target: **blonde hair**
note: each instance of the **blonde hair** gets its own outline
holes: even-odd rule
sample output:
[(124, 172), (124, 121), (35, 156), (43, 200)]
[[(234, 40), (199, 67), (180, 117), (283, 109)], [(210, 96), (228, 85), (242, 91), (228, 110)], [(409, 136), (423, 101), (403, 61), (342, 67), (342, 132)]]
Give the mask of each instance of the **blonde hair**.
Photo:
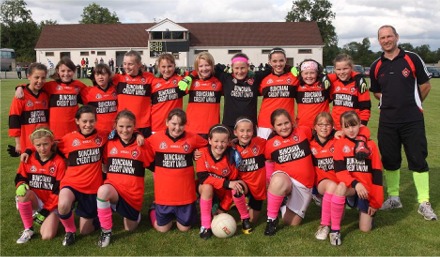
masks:
[[(214, 58), (210, 53), (205, 51), (206, 52), (202, 52), (197, 55), (194, 62), (194, 68), (197, 72), (198, 69), (200, 59), (201, 60), (205, 60), (211, 67), (214, 68), (214, 62), (215, 64)], [(212, 70), (212, 76), (214, 73), (214, 69), (213, 69)]]

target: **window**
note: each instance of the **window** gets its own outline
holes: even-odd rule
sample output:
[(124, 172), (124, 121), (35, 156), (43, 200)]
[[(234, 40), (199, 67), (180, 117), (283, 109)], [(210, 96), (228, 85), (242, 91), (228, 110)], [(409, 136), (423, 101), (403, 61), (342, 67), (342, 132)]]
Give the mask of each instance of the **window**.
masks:
[(151, 35), (151, 39), (156, 40), (162, 40), (162, 32), (152, 32)]
[(262, 54), (269, 55), (269, 54), (271, 50), (272, 49), (262, 49)]
[(175, 31), (177, 32), (172, 32), (172, 38), (174, 39), (178, 39), (183, 40), (184, 38), (184, 32), (182, 31)]
[(166, 30), (168, 31), (159, 31), (151, 32), (150, 39), (151, 40), (184, 40), (185, 38), (185, 32), (183, 31), (172, 31)]
[(298, 54), (312, 54), (312, 49), (298, 49)]
[(89, 56), (89, 52), (88, 51), (86, 52), (80, 52), (80, 56)]
[(179, 53), (177, 52), (173, 52), (172, 55), (174, 56), (175, 60), (179, 60)]
[(240, 50), (228, 50), (228, 54), (235, 54), (243, 52)]
[(54, 52), (47, 52), (46, 51), (45, 56), (54, 56)]
[(194, 50), (194, 54), (198, 54), (202, 52), (208, 52), (208, 50)]
[(100, 56), (106, 56), (106, 52), (104, 51), (97, 51), (97, 55)]

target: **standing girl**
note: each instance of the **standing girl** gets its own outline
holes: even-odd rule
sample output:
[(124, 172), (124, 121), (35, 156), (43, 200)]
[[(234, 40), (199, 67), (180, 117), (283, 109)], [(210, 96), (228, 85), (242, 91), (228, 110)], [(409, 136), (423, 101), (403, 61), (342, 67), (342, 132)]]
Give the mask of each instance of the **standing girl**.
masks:
[(194, 133), (185, 131), (185, 125), (187, 121), (185, 112), (181, 109), (176, 108), (170, 111), (166, 120), (167, 129), (156, 133), (147, 139), (147, 141), (152, 150), (151, 155), (155, 162), (154, 189), (155, 204), (150, 213), (150, 218), (153, 226), (157, 231), (166, 232), (170, 230), (173, 224), (173, 220), (176, 220), (177, 228), (181, 231), (188, 231), (195, 222), (197, 216), (196, 203), (196, 185), (194, 175), (193, 154), (196, 149), (206, 146), (207, 142), (204, 138)]
[(332, 112), (332, 116), (335, 123), (335, 127), (337, 130), (341, 130), (340, 117), (344, 112), (354, 109), (361, 119), (362, 125), (367, 125), (370, 115), (371, 104), (369, 92), (368, 90), (362, 92), (359, 81), (365, 81), (359, 79), (357, 73), (353, 72), (353, 62), (351, 57), (346, 54), (337, 55), (334, 60), (335, 73), (337, 77), (336, 80), (330, 73), (329, 77), (332, 82), (330, 97), (333, 102)]
[[(43, 240), (48, 240), (54, 238), (58, 229), (59, 219), (56, 211), (58, 202), (59, 184), (65, 173), (66, 168), (65, 161), (56, 152), (56, 148), (53, 134), (48, 128), (41, 127), (34, 130), (30, 136), (30, 140), (37, 151), (30, 155), (26, 163), (21, 162), (15, 179), (16, 189), (16, 197), (18, 209), (25, 229), (17, 241), (20, 244), (28, 242), (34, 234), (33, 222), (41, 226), (40, 231)], [(35, 215), (33, 219), (33, 211), (36, 211)]]
[[(355, 111), (347, 111), (341, 115), (341, 124), (343, 133), (345, 137), (336, 141), (334, 156), (335, 171), (337, 179), (342, 182), (338, 186), (336, 190), (336, 195), (346, 195), (348, 204), (352, 207), (357, 207), (359, 210), (359, 227), (361, 231), (366, 232), (371, 231), (373, 224), (373, 217), (377, 210), (382, 206), (383, 200), (382, 171), (382, 165), (379, 152), (375, 143), (371, 140), (367, 140), (367, 146), (372, 153), (365, 159), (361, 160), (356, 158), (354, 151), (355, 145), (355, 139), (359, 132), (361, 125), (361, 119)], [(332, 228), (330, 235), (330, 241), (332, 245), (341, 245), (341, 239), (340, 231)]]
[(108, 141), (105, 147), (103, 158), (105, 166), (106, 178), (103, 185), (100, 186), (97, 192), (97, 211), (102, 230), (100, 236), (98, 243), (99, 247), (107, 247), (111, 239), (113, 223), (111, 204), (116, 205), (116, 210), (120, 215), (124, 217), (124, 229), (128, 231), (132, 231), (137, 228), (140, 220), (140, 213), (142, 206), (144, 195), (144, 184), (145, 168), (149, 165), (151, 161), (148, 157), (148, 149), (144, 146), (139, 146), (136, 142), (135, 124), (136, 119), (133, 113), (127, 110), (123, 110), (117, 114), (115, 121), (115, 127), (117, 135), (113, 139)]
[(237, 144), (235, 144), (235, 148), (240, 154), (242, 158), (242, 161), (238, 168), (239, 173), (238, 174), (239, 178), (245, 182), (249, 190), (248, 194), (249, 196), (249, 201), (248, 205), (249, 207), (250, 221), (254, 223), (257, 221), (263, 205), (263, 200), (266, 200), (266, 177), (265, 158), (264, 154), (265, 150), (266, 140), (259, 137), (254, 136), (255, 131), (253, 122), (249, 119), (244, 117), (239, 117), (234, 127), (234, 134), (237, 138)]
[(242, 230), (244, 234), (249, 234), (253, 231), (250, 222), (250, 216), (246, 206), (245, 195), (247, 192), (247, 186), (242, 180), (238, 180), (238, 171), (235, 165), (230, 159), (232, 149), (228, 147), (230, 138), (230, 131), (226, 126), (219, 124), (213, 126), (209, 132), (208, 138), (209, 146), (201, 149), (201, 158), (197, 159), (196, 164), (197, 175), (199, 183), (201, 223), (200, 238), (207, 239), (212, 236), (211, 224), (212, 218), (211, 214), (213, 198), (215, 194), (220, 200), (219, 209), (225, 212), (229, 210), (233, 200), (239, 212), (242, 223)]
[(258, 136), (267, 139), (272, 132), (270, 117), (273, 111), (279, 108), (284, 109), (289, 113), (290, 117), (294, 117), (295, 113), (294, 106), (294, 97), (295, 87), (297, 86), (298, 80), (286, 67), (287, 60), (285, 51), (281, 48), (272, 48), (269, 54), (269, 63), (272, 68), (272, 74), (267, 75), (261, 82), (260, 89), (259, 88), (260, 93), (263, 97), (258, 118)]
[(28, 76), (29, 84), (22, 88), (24, 95), (21, 99), (14, 97), (11, 104), (9, 115), (9, 136), (14, 137), (15, 139), (15, 147), (9, 146), (8, 152), (9, 152), (11, 156), (16, 156), (28, 148), (31, 148), (32, 144), (29, 136), (35, 130), (37, 126), (48, 126), (49, 120), (49, 99), (47, 93), (42, 89), (46, 79), (47, 72), (47, 68), (44, 64), (34, 63), (29, 66), (29, 74)]
[(85, 104), (91, 105), (96, 108), (97, 116), (97, 121), (95, 126), (97, 130), (108, 133), (112, 130), (114, 123), (115, 118), (117, 114), (117, 100), (116, 87), (112, 83), (111, 79), (112, 73), (108, 65), (104, 64), (99, 64), (92, 68), (92, 73), (90, 77), (94, 87), (87, 87), (86, 90), (81, 91), (81, 96)]
[(59, 196), (58, 209), (61, 222), (65, 228), (66, 234), (62, 244), (66, 246), (73, 244), (75, 241), (76, 228), (72, 211), (74, 204), (77, 203), (76, 208), (76, 213), (80, 218), (80, 223), (79, 228), (81, 234), (88, 234), (94, 231), (95, 227), (93, 221), (97, 219), (96, 195), (98, 188), (102, 185), (103, 179), (101, 158), (104, 146), (107, 140), (107, 134), (95, 130), (96, 118), (96, 112), (94, 107), (89, 105), (84, 105), (80, 107), (75, 116), (75, 122), (79, 129), (64, 136), (58, 145), (60, 150), (66, 158), (68, 167), (65, 176), (61, 182), (61, 188)]
[(157, 61), (160, 75), (159, 78), (153, 78), (151, 86), (151, 116), (152, 132), (155, 133), (166, 129), (165, 120), (170, 111), (175, 108), (182, 108), (183, 104), (182, 98), (185, 94), (185, 92), (178, 89), (178, 83), (182, 78), (176, 74), (176, 65), (174, 55), (167, 53), (165, 53), (160, 55)]
[(267, 224), (264, 234), (270, 236), (275, 235), (277, 230), (278, 218), (278, 214), (284, 198), (287, 196), (286, 209), (282, 216), (284, 223), (291, 225), (299, 225), (304, 217), (312, 196), (312, 188), (314, 184), (315, 174), (309, 142), (312, 136), (310, 128), (304, 127), (297, 127), (292, 121), (290, 113), (284, 109), (276, 109), (271, 115), (271, 121), (275, 135), (267, 141), (265, 152), (266, 159), (274, 161), (274, 171), (270, 179), (267, 196)]

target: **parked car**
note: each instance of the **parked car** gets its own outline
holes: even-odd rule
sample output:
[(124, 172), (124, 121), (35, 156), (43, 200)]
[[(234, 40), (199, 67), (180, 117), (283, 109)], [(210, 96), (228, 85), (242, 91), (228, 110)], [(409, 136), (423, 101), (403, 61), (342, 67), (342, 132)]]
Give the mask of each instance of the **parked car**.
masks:
[(354, 65), (353, 67), (353, 71), (354, 71), (360, 74), (364, 74), (364, 67), (361, 65)]
[(431, 78), (440, 78), (440, 67), (430, 66), (426, 66), (427, 69), (430, 74)]
[(334, 66), (326, 66), (325, 69), (327, 74), (334, 73)]
[(365, 76), (369, 76), (370, 72), (370, 67), (364, 67), (364, 74)]

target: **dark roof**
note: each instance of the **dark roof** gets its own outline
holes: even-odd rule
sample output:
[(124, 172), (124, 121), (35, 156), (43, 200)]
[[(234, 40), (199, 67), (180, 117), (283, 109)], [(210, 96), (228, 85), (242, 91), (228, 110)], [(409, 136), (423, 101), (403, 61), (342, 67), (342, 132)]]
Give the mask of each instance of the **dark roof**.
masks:
[[(268, 46), (307, 45), (324, 45), (316, 22), (229, 22), (225, 23), (176, 23), (190, 31), (190, 46)], [(44, 27), (35, 48), (37, 49), (46, 48), (100, 48), (135, 47), (146, 47), (148, 43), (148, 34), (146, 30), (157, 24), (155, 23), (141, 23), (137, 24), (81, 24), (59, 25), (48, 25)]]

